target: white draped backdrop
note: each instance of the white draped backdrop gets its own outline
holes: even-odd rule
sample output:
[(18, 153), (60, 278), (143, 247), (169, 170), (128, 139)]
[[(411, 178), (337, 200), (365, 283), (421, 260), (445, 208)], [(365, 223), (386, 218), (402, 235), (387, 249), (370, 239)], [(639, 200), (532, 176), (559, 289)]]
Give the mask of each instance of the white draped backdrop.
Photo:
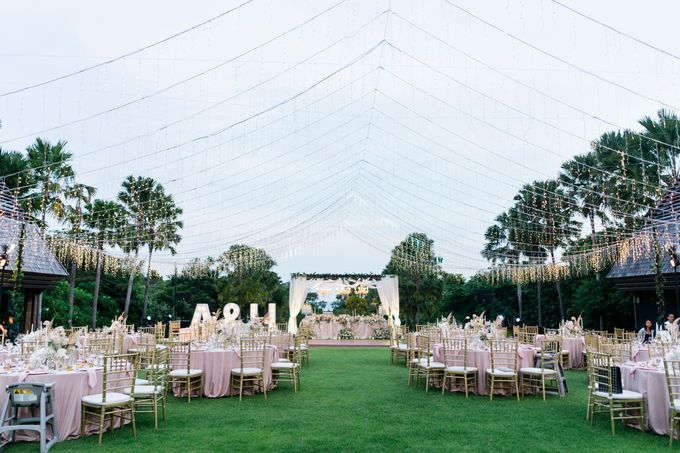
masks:
[(338, 285), (347, 286), (356, 286), (361, 285), (377, 289), (381, 305), (383, 311), (389, 318), (389, 322), (394, 326), (400, 326), (399, 309), (399, 297), (398, 276), (384, 276), (379, 280), (359, 280), (352, 285), (349, 285), (341, 281), (331, 280), (318, 280), (316, 279), (308, 280), (304, 277), (292, 277), (290, 286), (289, 297), (289, 306), (290, 316), (288, 324), (288, 332), (296, 334), (298, 330), (297, 323), (297, 317), (301, 310), (307, 295), (310, 290), (317, 291), (323, 288), (337, 288)]

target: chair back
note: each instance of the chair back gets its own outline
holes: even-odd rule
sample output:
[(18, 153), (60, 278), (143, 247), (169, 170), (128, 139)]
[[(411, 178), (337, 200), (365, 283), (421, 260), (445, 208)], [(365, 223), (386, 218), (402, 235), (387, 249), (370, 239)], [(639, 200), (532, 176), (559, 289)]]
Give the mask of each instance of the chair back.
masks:
[(464, 336), (463, 338), (450, 338), (444, 339), (443, 348), (444, 346), (444, 361), (447, 367), (453, 366), (462, 367), (467, 371), (467, 340)]
[(288, 351), (291, 347), (293, 342), (293, 337), (291, 333), (285, 332), (280, 332), (271, 335), (271, 344), (276, 346), (279, 357), (286, 357)]
[(151, 355), (150, 366), (147, 368), (146, 379), (154, 386), (156, 390), (161, 389), (165, 389), (165, 385), (168, 380), (168, 376), (170, 369), (169, 352), (169, 348), (163, 348), (157, 349), (155, 347)]
[(491, 354), (491, 369), (504, 369), (514, 371), (518, 371), (518, 353), (517, 355), (518, 344), (516, 341), (500, 340), (491, 340), (489, 343)]
[(134, 354), (111, 354), (103, 356), (103, 373), (102, 396), (102, 401), (106, 402), (107, 395), (111, 393), (124, 393), (123, 389), (131, 389), (131, 393), (134, 393), (134, 387), (137, 368), (138, 355)]
[(561, 352), (561, 342), (559, 338), (551, 337), (553, 338), (541, 340), (541, 352), (539, 360), (539, 367), (544, 370), (548, 369), (557, 370), (558, 366), (556, 365), (560, 362)]
[(166, 325), (161, 322), (157, 322), (155, 326), (155, 336), (157, 340), (161, 340), (165, 338), (165, 326)]
[(170, 368), (173, 370), (184, 370), (189, 373), (191, 366), (191, 343), (188, 341), (172, 340), (174, 341), (168, 341), (167, 344), (169, 351), (169, 358)]
[(288, 330), (288, 328), (287, 323), (276, 323), (276, 327), (279, 332), (287, 332)]
[(430, 351), (431, 344), (430, 337), (426, 335), (421, 333), (416, 335), (416, 341), (414, 353), (414, 359), (417, 359), (423, 361), (429, 366), (430, 362)]
[(613, 358), (610, 354), (599, 352), (591, 352), (588, 358), (590, 372), (589, 381), (591, 388), (595, 391), (606, 393), (610, 396), (614, 393), (618, 393), (615, 388), (616, 383), (613, 374), (615, 368), (614, 365)]
[(243, 338), (240, 343), (240, 349), (239, 353), (240, 357), (241, 369), (248, 368), (258, 368), (264, 371), (265, 355), (266, 341), (258, 338)]
[(169, 338), (178, 338), (180, 334), (181, 326), (181, 321), (170, 321), (169, 324)]
[(669, 404), (671, 408), (677, 406), (677, 401), (680, 400), (680, 360), (674, 359), (665, 359), (664, 363), (669, 399)]
[(21, 346), (21, 355), (25, 360), (29, 358), (34, 351), (40, 347), (40, 345), (45, 343), (38, 340), (34, 341), (22, 341)]
[(294, 363), (301, 365), (301, 346), (303, 338), (299, 336), (294, 336), (293, 341), (292, 349), (289, 354), (289, 360)]
[(110, 335), (104, 336), (88, 336), (85, 343), (85, 355), (108, 355), (113, 354), (114, 350), (114, 337)]

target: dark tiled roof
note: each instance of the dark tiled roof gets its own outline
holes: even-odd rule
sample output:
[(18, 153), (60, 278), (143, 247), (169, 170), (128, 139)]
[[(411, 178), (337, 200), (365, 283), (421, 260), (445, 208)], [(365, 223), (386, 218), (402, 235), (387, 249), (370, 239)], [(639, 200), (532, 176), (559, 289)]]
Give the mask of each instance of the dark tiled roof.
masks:
[(638, 257), (629, 256), (625, 263), (618, 263), (614, 265), (606, 277), (615, 279), (654, 276), (655, 272), (653, 237), (653, 232), (656, 228), (657, 243), (661, 253), (662, 273), (667, 274), (672, 274), (674, 270), (670, 263), (670, 258), (667, 247), (672, 244), (676, 246), (677, 253), (680, 254), (680, 181), (674, 183), (659, 201), (656, 206), (647, 213), (647, 225), (636, 235), (636, 239), (640, 239), (650, 245), (643, 250)]
[[(22, 224), (26, 225), (26, 230), (23, 253), (23, 269), (25, 273), (44, 275), (48, 277), (63, 277), (69, 275), (50, 250), (41, 236), (38, 228), (35, 224), (25, 221), (25, 216), (0, 178), (0, 245), (18, 245), (20, 236)], [(10, 255), (9, 262), (5, 269), (5, 281), (10, 277), (16, 263), (18, 246)]]

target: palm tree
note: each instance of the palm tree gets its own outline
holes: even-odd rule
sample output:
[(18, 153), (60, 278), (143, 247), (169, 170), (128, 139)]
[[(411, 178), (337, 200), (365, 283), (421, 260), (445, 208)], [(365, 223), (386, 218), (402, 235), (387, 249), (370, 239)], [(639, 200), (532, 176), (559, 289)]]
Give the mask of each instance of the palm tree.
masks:
[(150, 284), (151, 280), (151, 266), (152, 256), (154, 251), (170, 250), (173, 255), (176, 253), (174, 246), (181, 241), (181, 237), (178, 232), (183, 227), (183, 223), (179, 218), (182, 213), (182, 209), (176, 206), (172, 196), (166, 194), (162, 185), (156, 183), (155, 187), (151, 193), (148, 205), (147, 204), (142, 240), (147, 245), (149, 254), (148, 258), (142, 315), (142, 323), (146, 318), (148, 305)]
[(40, 216), (40, 224), (42, 232), (46, 230), (48, 213), (60, 220), (64, 219), (66, 212), (65, 194), (68, 186), (72, 183), (75, 173), (69, 162), (73, 155), (65, 150), (66, 142), (60, 141), (53, 145), (48, 141), (37, 138), (34, 144), (27, 148), (27, 159), (32, 175), (34, 185), (33, 192), (28, 198), (26, 208), (31, 214)]
[[(94, 187), (83, 184), (77, 183), (69, 187), (66, 193), (66, 198), (75, 201), (75, 205), (68, 205), (66, 211), (66, 218), (70, 225), (69, 233), (73, 236), (76, 241), (81, 240), (83, 233), (83, 214), (82, 203), (89, 204), (96, 191)], [(77, 268), (76, 260), (72, 256), (70, 266), (69, 292), (68, 301), (69, 305), (68, 324), (68, 328), (72, 327), (73, 306), (74, 302), (75, 279)]]
[[(118, 246), (127, 254), (131, 264), (124, 310), (124, 315), (127, 319), (130, 304), (135, 274), (137, 270), (135, 263), (137, 263), (140, 248), (146, 244), (145, 229), (148, 222), (149, 209), (152, 196), (156, 193), (158, 184), (153, 178), (128, 176), (122, 183), (122, 189), (118, 195), (118, 200), (124, 208), (126, 223), (123, 228), (125, 231)], [(134, 258), (131, 256), (134, 251)]]
[(22, 153), (15, 151), (5, 151), (0, 148), (0, 178), (3, 178), (6, 187), (13, 191), (17, 197), (21, 197), (28, 191), (27, 187), (30, 183), (27, 177), (31, 175), (27, 172), (28, 166), (28, 162)]
[[(494, 265), (498, 262), (514, 265), (519, 263), (520, 252), (514, 246), (510, 241), (510, 218), (507, 213), (503, 213), (495, 218), (495, 223), (488, 228), (485, 233), (485, 245), (481, 252), (482, 256)], [(519, 314), (521, 320), (523, 315), (522, 286), (520, 282), (516, 283)]]
[(98, 251), (97, 259), (92, 311), (92, 329), (96, 328), (97, 309), (101, 277), (101, 273), (103, 266), (104, 256), (103, 249), (105, 245), (115, 245), (118, 240), (117, 235), (120, 233), (123, 215), (121, 206), (115, 202), (111, 201), (97, 200), (87, 204), (83, 216), (84, 223), (89, 228), (91, 239)]
[[(543, 261), (545, 251), (550, 256), (552, 264), (556, 264), (555, 251), (571, 244), (577, 238), (582, 224), (573, 218), (573, 204), (555, 179), (547, 181), (536, 181), (523, 187), (515, 198), (516, 206), (524, 219), (529, 221), (525, 224), (525, 228), (532, 228), (535, 234), (528, 235), (531, 239), (529, 244), (544, 250), (538, 254)], [(558, 279), (555, 283), (562, 320), (566, 318), (566, 312), (561, 289), (561, 284)]]

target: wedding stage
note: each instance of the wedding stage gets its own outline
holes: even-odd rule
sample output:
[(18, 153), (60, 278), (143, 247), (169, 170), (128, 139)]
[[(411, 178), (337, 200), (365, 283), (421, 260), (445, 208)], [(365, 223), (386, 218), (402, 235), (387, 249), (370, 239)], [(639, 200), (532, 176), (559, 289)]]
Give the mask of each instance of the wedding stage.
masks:
[(382, 339), (389, 339), (389, 333), (387, 320), (382, 316), (375, 315), (371, 316), (359, 316), (323, 314), (323, 315), (313, 314), (305, 317), (301, 322), (300, 327), (309, 329), (313, 335), (313, 339), (321, 339), (328, 340), (332, 339), (351, 340)]

